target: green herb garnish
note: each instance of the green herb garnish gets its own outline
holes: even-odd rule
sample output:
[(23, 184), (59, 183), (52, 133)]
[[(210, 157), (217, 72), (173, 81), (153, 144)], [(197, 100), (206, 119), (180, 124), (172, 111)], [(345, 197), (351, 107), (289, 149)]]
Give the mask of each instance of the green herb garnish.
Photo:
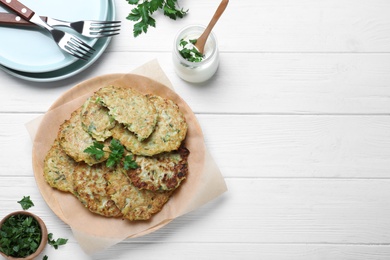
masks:
[(133, 156), (131, 155), (127, 155), (126, 157), (125, 155), (124, 164), (124, 169), (126, 170), (133, 169), (137, 169), (139, 166), (138, 165), (133, 158)]
[(23, 210), (26, 210), (32, 207), (33, 206), (34, 206), (33, 202), (31, 201), (30, 196), (24, 196), (22, 200), (18, 201), (18, 202), (22, 207)]
[[(106, 162), (106, 166), (109, 167), (113, 167), (119, 163), (123, 157), (124, 155), (125, 150), (122, 144), (116, 139), (112, 139), (110, 143), (109, 150), (110, 148), (109, 155), (109, 156)], [(88, 153), (95, 157), (97, 160), (101, 159), (106, 151), (103, 150), (104, 146), (104, 145), (100, 143), (95, 141), (91, 146), (84, 150), (84, 152)], [(138, 168), (138, 166), (134, 160), (132, 155), (127, 155), (124, 159), (124, 169), (128, 170), (129, 168), (134, 169)]]
[(85, 149), (84, 152), (88, 153), (93, 156), (96, 160), (100, 160), (104, 156), (105, 152), (103, 149), (104, 148), (104, 144), (100, 143), (96, 141), (92, 145)]
[(187, 41), (183, 39), (181, 39), (179, 45), (179, 52), (183, 58), (191, 62), (200, 62), (204, 59), (204, 55), (198, 51), (194, 44), (196, 44), (197, 39)]
[(54, 234), (50, 233), (48, 235), (48, 244), (52, 246), (56, 249), (58, 249), (59, 246), (64, 245), (67, 243), (68, 239), (60, 238), (59, 238), (56, 240), (53, 239), (53, 235)]
[(118, 140), (114, 139), (112, 139), (110, 143), (110, 152), (111, 150), (108, 160), (107, 158), (106, 166), (108, 167), (112, 167), (118, 163), (122, 158), (124, 154), (124, 148)]
[(134, 37), (136, 37), (143, 33), (147, 33), (149, 26), (156, 27), (156, 21), (152, 16), (154, 12), (160, 9), (163, 11), (164, 15), (174, 20), (178, 18), (183, 18), (188, 12), (188, 10), (178, 9), (176, 5), (178, 0), (126, 0), (131, 5), (136, 5), (136, 7), (132, 9), (130, 14), (127, 17), (127, 19), (135, 22), (133, 29), (133, 33)]
[(0, 232), (0, 251), (9, 256), (22, 258), (30, 255), (34, 253), (38, 248), (40, 244), (42, 236), (40, 227), (38, 222), (32, 217), (27, 215), (19, 214), (10, 217), (6, 220), (1, 227)]

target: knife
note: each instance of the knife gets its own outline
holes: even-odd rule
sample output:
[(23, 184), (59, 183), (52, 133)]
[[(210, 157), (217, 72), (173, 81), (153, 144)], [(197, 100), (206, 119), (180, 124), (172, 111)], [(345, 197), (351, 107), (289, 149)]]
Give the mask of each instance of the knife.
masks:
[[(15, 14), (3, 12), (0, 12), (0, 25), (4, 25), (21, 26), (34, 26), (34, 24), (30, 22), (25, 20), (19, 16)], [(43, 16), (40, 16), (41, 20), (42, 20), (50, 25), (50, 26), (54, 26), (50, 24), (48, 22), (48, 21), (47, 17)]]
[[(41, 20), (42, 20), (52, 27), (67, 27), (72, 29), (76, 32), (83, 36), (90, 38), (94, 38), (109, 37), (114, 36), (119, 34), (120, 26), (120, 21), (110, 21), (88, 20), (83, 20), (70, 22), (49, 17), (44, 16), (40, 16)], [(35, 25), (23, 19), (19, 16), (11, 13), (0, 12), (0, 26), (22, 26), (31, 27)]]
[(51, 30), (52, 28), (44, 21), (33, 11), (18, 1), (16, 0), (0, 0), (0, 4), (1, 3), (19, 15), (20, 16), (15, 17), (16, 21), (24, 19), (25, 20), (40, 26), (41, 27)]

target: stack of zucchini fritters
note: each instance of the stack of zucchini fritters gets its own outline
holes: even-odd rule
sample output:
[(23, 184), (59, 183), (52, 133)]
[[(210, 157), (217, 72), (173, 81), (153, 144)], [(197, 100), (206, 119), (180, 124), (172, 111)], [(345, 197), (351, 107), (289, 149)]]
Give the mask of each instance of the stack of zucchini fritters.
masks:
[[(156, 95), (150, 94), (145, 95), (131, 88), (112, 86), (108, 86), (100, 89), (96, 92), (61, 125), (57, 137), (45, 158), (44, 167), (44, 176), (47, 183), (52, 187), (65, 192), (69, 192), (76, 196), (90, 211), (108, 217), (120, 217), (132, 220), (147, 220), (161, 209), (188, 174), (188, 162), (189, 151), (183, 145), (187, 130), (187, 124), (184, 116), (174, 102)], [(122, 159), (114, 165), (107, 164), (111, 151), (112, 141), (124, 147), (124, 156), (132, 158), (133, 168), (124, 167), (125, 163)], [(92, 146), (99, 146), (103, 152), (99, 157), (85, 151)]]

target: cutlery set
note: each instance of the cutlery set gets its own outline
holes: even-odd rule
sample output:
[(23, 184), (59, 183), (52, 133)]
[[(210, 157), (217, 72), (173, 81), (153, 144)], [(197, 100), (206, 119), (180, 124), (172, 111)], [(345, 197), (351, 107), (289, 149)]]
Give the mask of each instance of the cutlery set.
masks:
[(91, 57), (91, 56), (95, 50), (81, 39), (78, 37), (68, 32), (57, 29), (59, 27), (67, 27), (72, 29), (76, 32), (83, 36), (92, 38), (109, 37), (119, 34), (120, 26), (120, 21), (84, 21), (70, 22), (43, 16), (40, 16), (17, 0), (0, 0), (0, 3), (4, 5), (17, 14), (5, 13), (0, 13), (0, 25), (33, 26), (41, 27), (49, 33), (60, 48), (65, 52), (81, 60), (86, 60)]

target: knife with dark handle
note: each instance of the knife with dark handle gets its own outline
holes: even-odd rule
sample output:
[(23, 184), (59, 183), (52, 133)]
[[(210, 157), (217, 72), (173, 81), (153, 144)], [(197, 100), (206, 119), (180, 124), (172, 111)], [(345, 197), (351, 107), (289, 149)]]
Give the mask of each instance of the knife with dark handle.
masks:
[[(50, 26), (55, 27), (67, 27), (71, 28), (78, 33), (84, 36), (92, 38), (108, 37), (120, 34), (119, 33), (120, 27), (120, 21), (106, 21), (88, 20), (84, 20), (72, 22), (60, 20), (45, 16), (40, 16), (41, 20), (45, 22)], [(3, 12), (0, 12), (0, 26), (25, 26), (29, 27), (34, 24), (23, 19), (19, 16), (15, 14)]]
[[(10, 13), (0, 12), (0, 25), (22, 26), (33, 26), (34, 24), (29, 22), (25, 20), (19, 16), (15, 14)], [(43, 16), (40, 16), (40, 17), (43, 21), (47, 22), (47, 17)]]

